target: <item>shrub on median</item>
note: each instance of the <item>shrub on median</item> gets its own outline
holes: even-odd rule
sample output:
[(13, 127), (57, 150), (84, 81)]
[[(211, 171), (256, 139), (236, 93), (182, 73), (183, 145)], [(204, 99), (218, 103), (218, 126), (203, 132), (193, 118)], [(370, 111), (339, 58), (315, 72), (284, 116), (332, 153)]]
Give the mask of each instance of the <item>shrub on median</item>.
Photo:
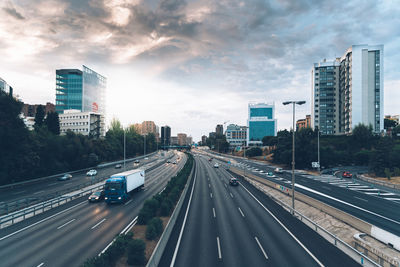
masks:
[(144, 241), (140, 239), (134, 239), (129, 242), (127, 250), (128, 253), (128, 257), (127, 262), (129, 265), (140, 266), (145, 264), (146, 263), (145, 250), (146, 245)]
[(151, 240), (153, 240), (157, 238), (162, 234), (163, 230), (163, 226), (162, 221), (159, 217), (154, 217), (156, 218), (151, 219), (147, 225), (146, 232), (146, 239)]

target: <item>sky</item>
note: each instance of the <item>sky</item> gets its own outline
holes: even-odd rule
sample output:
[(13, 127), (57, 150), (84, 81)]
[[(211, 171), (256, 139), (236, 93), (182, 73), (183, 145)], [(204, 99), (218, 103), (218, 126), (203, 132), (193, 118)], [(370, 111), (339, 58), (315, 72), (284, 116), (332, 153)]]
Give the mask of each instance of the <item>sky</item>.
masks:
[(55, 70), (65, 68), (80, 68), (84, 65), (107, 77), (107, 119), (118, 118), (124, 125), (150, 120), (160, 126), (169, 124), (173, 135), (182, 132), (192, 136), (195, 141), (215, 130), (217, 124), (233, 124), (246, 125), (249, 102), (275, 103), (275, 115), (278, 122), (278, 129), (289, 129), (292, 123), (292, 108), (281, 105), (284, 100), (306, 100), (307, 104), (296, 107), (296, 119), (302, 118), (311, 113), (311, 69), (314, 63), (342, 56), (348, 47), (354, 44), (384, 44), (384, 114), (400, 114), (400, 109), (397, 103), (400, 98), (400, 0), (339, 0), (335, 1), (313, 0), (217, 0), (160, 0), (2, 0), (0, 4), (0, 77), (8, 82), (22, 101), (31, 104), (55, 103)]

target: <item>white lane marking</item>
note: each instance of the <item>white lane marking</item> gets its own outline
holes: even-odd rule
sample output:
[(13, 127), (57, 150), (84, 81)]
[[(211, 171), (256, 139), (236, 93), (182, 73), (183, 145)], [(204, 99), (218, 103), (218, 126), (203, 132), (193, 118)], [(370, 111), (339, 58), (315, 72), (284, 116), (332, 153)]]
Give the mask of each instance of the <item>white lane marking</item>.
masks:
[(220, 246), (220, 241), (218, 236), (217, 238), (217, 243), (218, 251), (218, 255), (219, 259), (222, 259), (221, 249)]
[(69, 224), (76, 220), (77, 219), (73, 219), (68, 222), (56, 228), (59, 229), (60, 229)]
[(136, 216), (121, 232), (120, 234), (126, 234), (137, 222), (138, 216)]
[(54, 185), (59, 183), (51, 183), (49, 184), (47, 185), (49, 186), (51, 186)]
[(191, 203), (192, 198), (197, 176), (197, 168), (196, 168), (194, 180), (188, 204), (185, 215), (180, 233), (178, 239), (176, 247), (174, 252), (173, 257), (171, 261), (170, 267), (173, 267), (176, 259), (177, 254), (180, 244), (183, 233), (185, 226), (185, 222), (186, 224), (187, 217)]
[(132, 202), (134, 200), (131, 199), (124, 204), (125, 206)]
[(233, 198), (232, 192), (231, 194), (230, 192), (230, 196)]
[(257, 243), (260, 248), (266, 259), (268, 259), (268, 257), (265, 251), (259, 241), (257, 237), (255, 237), (255, 239)]
[(214, 207), (213, 209), (213, 215), (215, 219), (216, 217), (216, 215)]
[(43, 189), (42, 191), (39, 191), (32, 194), (39, 194), (45, 192)]
[(167, 188), (165, 187), (159, 192), (159, 194), (163, 194), (161, 193)]
[(376, 213), (362, 208), (352, 204), (346, 202), (328, 195), (321, 193), (317, 191), (301, 185), (300, 184), (296, 184), (296, 187), (298, 187), (311, 192), (325, 197), (347, 205), (349, 206), (363, 211), (374, 215), (390, 221), (400, 225), (400, 222), (394, 220), (381, 215)]
[(25, 190), (21, 191), (12, 193), (13, 195), (23, 193), (27, 191)]
[(36, 267), (40, 267), (44, 265), (44, 262), (43, 262)]
[(226, 188), (228, 187), (226, 186), (228, 185), (224, 184)]
[(240, 208), (239, 206), (238, 209), (240, 213), (241, 213), (242, 217), (246, 217), (245, 216), (241, 209)]
[(242, 185), (242, 189), (243, 187), (266, 211), (281, 225), (283, 229), (285, 229), (288, 234), (306, 251), (314, 260), (318, 264), (323, 267), (324, 266), (308, 249), (297, 239), (295, 235), (293, 235), (290, 231), (277, 217), (260, 202), (244, 185)]
[(354, 196), (354, 198), (367, 202), (368, 202), (368, 200)]
[(209, 188), (211, 188), (210, 184), (208, 184)]
[(87, 200), (86, 200), (79, 203), (69, 208), (59, 212), (55, 214), (41, 220), (37, 222), (27, 226), (19, 230), (5, 236), (0, 238), (0, 242), (1, 241), (16, 234), (32, 227), (40, 223), (48, 220), (56, 216), (72, 209), (73, 208), (74, 208), (85, 203), (87, 203)]
[(105, 218), (92, 227), (90, 228), (92, 229), (96, 228), (98, 226), (106, 220)]

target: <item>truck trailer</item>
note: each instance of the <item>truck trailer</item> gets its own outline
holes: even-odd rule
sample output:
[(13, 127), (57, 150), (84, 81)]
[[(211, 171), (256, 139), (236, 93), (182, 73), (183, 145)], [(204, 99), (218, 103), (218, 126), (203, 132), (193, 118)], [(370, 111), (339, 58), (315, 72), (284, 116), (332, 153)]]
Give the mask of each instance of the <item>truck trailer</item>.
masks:
[(105, 200), (107, 204), (112, 203), (122, 203), (126, 201), (130, 198), (130, 193), (136, 189), (141, 189), (144, 185), (145, 175), (145, 171), (142, 169), (136, 169), (112, 175), (109, 179), (106, 180), (105, 185)]

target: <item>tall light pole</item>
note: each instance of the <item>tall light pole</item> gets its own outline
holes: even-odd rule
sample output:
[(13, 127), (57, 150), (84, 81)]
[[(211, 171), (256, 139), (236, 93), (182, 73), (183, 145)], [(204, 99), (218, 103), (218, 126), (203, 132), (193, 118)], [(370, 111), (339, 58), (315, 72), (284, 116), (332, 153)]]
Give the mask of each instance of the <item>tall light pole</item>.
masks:
[(295, 172), (294, 174), (295, 166), (295, 105), (301, 105), (306, 103), (306, 101), (285, 101), (287, 102), (283, 102), (283, 105), (293, 104), (293, 123), (292, 148), (292, 213), (294, 216), (295, 204)]
[[(246, 159), (246, 155), (245, 154), (246, 150), (246, 146), (247, 134), (247, 129), (250, 127), (245, 126), (242, 128), (246, 129), (246, 139), (244, 143), (244, 152), (243, 156), (244, 154), (244, 159)], [(244, 175), (245, 177), (245, 170), (246, 168), (243, 164)]]
[(144, 155), (146, 155), (146, 134), (144, 134)]
[(317, 137), (318, 149), (318, 172), (319, 176), (321, 175), (320, 168), (320, 134), (319, 127), (317, 127), (317, 135), (318, 139)]
[(126, 168), (126, 129), (123, 128), (124, 136), (124, 171)]

